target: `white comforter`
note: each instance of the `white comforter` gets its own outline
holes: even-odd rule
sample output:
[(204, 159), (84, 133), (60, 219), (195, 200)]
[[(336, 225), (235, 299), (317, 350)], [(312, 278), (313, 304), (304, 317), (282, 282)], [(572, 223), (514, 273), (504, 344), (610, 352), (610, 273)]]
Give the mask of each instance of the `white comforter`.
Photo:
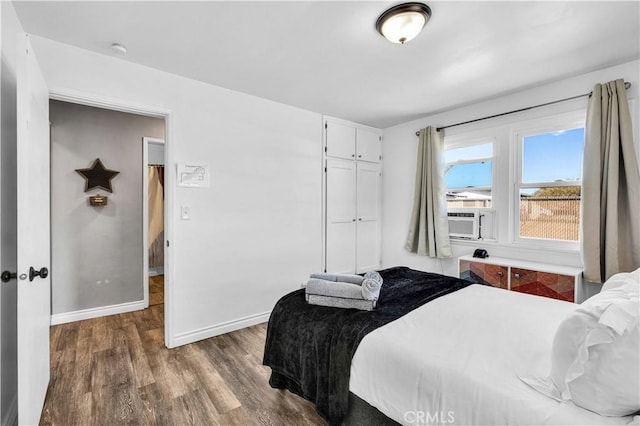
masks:
[(569, 403), (560, 403), (537, 392), (521, 381), (518, 376), (547, 376), (550, 370), (550, 349), (557, 326), (569, 311), (576, 309), (578, 305), (479, 285), (473, 285), (441, 297), (370, 333), (361, 342), (352, 361), (350, 390), (390, 418), (407, 425), (444, 424), (469, 425), (545, 425), (557, 424), (600, 425), (640, 424), (639, 417), (604, 417)]

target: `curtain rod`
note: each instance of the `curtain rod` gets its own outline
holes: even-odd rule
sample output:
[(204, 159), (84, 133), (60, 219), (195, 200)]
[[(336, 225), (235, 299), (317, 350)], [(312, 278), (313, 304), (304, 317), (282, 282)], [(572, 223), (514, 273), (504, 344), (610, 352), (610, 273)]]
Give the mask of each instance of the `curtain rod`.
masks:
[[(558, 103), (576, 99), (592, 95), (592, 92), (584, 94), (575, 96), (553, 101), (537, 105), (519, 109), (484, 117), (467, 121), (445, 126), (439, 127), (438, 126), (437, 131), (444, 129), (489, 119), (511, 114), (525, 111)], [(631, 82), (625, 82), (624, 87), (628, 90), (631, 86)], [(416, 131), (416, 136), (419, 136), (419, 131)]]

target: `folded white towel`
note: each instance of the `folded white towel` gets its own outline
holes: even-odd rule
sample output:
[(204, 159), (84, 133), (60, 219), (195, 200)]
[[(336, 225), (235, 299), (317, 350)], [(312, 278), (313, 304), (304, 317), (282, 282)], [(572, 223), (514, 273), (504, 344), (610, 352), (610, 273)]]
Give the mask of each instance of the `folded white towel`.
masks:
[(315, 273), (310, 275), (310, 278), (322, 279), (323, 280), (337, 282), (343, 282), (361, 285), (364, 278), (360, 275), (348, 274), (343, 274), (321, 273)]
[(364, 275), (364, 279), (362, 283), (362, 295), (365, 300), (378, 300), (380, 291), (383, 283), (383, 280), (379, 273), (375, 271), (369, 271)]

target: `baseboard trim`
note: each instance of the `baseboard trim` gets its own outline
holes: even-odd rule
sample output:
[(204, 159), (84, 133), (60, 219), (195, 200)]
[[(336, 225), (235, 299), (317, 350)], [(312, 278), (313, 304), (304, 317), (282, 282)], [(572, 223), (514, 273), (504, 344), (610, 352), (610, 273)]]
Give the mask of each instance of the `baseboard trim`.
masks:
[(51, 325), (55, 325), (89, 319), (118, 314), (144, 309), (145, 308), (143, 299), (140, 301), (130, 302), (119, 304), (93, 308), (58, 314), (53, 314), (51, 317)]
[(270, 311), (264, 313), (253, 315), (238, 319), (215, 325), (201, 328), (196, 330), (178, 334), (174, 337), (173, 342), (175, 346), (179, 346), (192, 343), (209, 338), (258, 324), (263, 323), (268, 321), (271, 313)]
[(2, 425), (18, 425), (18, 413), (17, 394), (14, 395), (10, 403), (8, 408), (5, 412), (5, 414), (2, 419)]

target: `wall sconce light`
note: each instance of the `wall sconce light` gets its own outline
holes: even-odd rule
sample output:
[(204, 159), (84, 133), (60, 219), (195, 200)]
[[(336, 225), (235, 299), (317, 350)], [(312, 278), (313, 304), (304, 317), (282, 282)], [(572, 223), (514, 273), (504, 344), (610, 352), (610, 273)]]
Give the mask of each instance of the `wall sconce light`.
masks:
[(376, 23), (376, 28), (378, 32), (388, 40), (394, 43), (403, 44), (415, 38), (426, 24), (431, 16), (431, 10), (426, 4), (414, 2), (395, 5), (381, 14)]

